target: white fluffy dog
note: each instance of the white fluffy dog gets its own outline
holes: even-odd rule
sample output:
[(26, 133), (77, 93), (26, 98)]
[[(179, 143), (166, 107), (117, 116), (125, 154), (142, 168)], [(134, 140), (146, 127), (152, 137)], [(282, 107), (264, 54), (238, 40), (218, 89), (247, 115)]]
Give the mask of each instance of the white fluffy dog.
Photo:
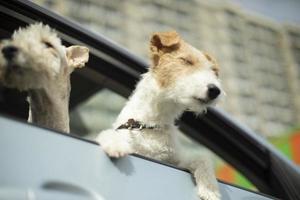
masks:
[(89, 56), (89, 52), (88, 48), (81, 46), (73, 46), (67, 47), (63, 46), (60, 39), (57, 35), (55, 31), (48, 26), (38, 23), (15, 31), (11, 39), (4, 40), (0, 42), (0, 82), (7, 87), (16, 88), (22, 91), (28, 91), (30, 106), (30, 112), (29, 121), (50, 128), (66, 132), (69, 132), (69, 98), (71, 86), (70, 83), (70, 75), (75, 68), (82, 67), (88, 60)]
[(135, 153), (170, 163), (190, 170), (193, 174), (196, 181), (198, 193), (201, 199), (210, 200), (220, 199), (220, 195), (214, 173), (214, 169), (211, 161), (203, 157), (199, 154), (192, 154), (183, 148), (178, 139), (179, 129), (174, 125), (174, 121), (186, 110), (193, 111), (196, 113), (201, 113), (206, 110), (208, 106), (215, 104), (223, 92), (218, 77), (218, 67), (214, 59), (207, 54), (201, 52), (182, 40), (178, 34), (174, 31), (168, 32), (160, 32), (153, 35), (150, 42), (150, 49), (152, 61), (152, 65), (147, 73), (143, 74), (141, 79), (132, 95), (111, 129), (101, 132), (96, 139), (107, 154), (112, 157), (120, 157), (131, 153)]

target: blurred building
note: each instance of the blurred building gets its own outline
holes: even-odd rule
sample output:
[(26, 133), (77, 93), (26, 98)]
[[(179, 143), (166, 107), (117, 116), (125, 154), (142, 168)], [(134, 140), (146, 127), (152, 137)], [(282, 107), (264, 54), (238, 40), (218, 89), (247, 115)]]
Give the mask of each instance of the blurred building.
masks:
[[(131, 0), (127, 1), (119, 0), (34, 0), (38, 3), (74, 20), (95, 32), (103, 35), (124, 46), (136, 54), (148, 59), (148, 43), (151, 33), (158, 31), (176, 29), (189, 43), (214, 55), (219, 62), (221, 69), (221, 78), (227, 94), (226, 100), (222, 102), (220, 107), (230, 113), (236, 118), (246, 124), (257, 132), (265, 136), (274, 136), (283, 133), (292, 127), (300, 123), (300, 27), (283, 25), (271, 20), (244, 12), (238, 7), (224, 1), (178, 0)], [(74, 112), (80, 112), (81, 119), (88, 123), (91, 132), (99, 132), (102, 128), (106, 128), (113, 120), (123, 105), (125, 100), (107, 91), (103, 92)], [(116, 106), (110, 106), (108, 101), (103, 101), (103, 95), (116, 99)], [(105, 111), (103, 115), (103, 124), (99, 124), (100, 109)], [(95, 121), (90, 117), (95, 115)], [(76, 123), (72, 126), (77, 128)]]

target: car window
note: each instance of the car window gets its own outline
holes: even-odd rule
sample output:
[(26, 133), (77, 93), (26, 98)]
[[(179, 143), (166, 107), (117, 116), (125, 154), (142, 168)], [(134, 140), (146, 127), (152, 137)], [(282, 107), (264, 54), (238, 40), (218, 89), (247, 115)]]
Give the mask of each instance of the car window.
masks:
[[(35, 0), (33, 1), (77, 22), (96, 33), (102, 34), (130, 50), (138, 56), (148, 59), (148, 41), (151, 33), (163, 30), (176, 29), (189, 43), (214, 55), (220, 64), (222, 82), (227, 95), (224, 101), (218, 106), (236, 119), (247, 125), (259, 135), (266, 138), (294, 162), (300, 165), (300, 125), (300, 63), (299, 59), (300, 45), (300, 27), (286, 26), (274, 21), (243, 12), (238, 8), (233, 8), (230, 4), (221, 6), (205, 1), (183, 1), (177, 0), (175, 4), (168, 1), (156, 1), (88, 0)], [(89, 138), (93, 138), (100, 131), (110, 126), (127, 100), (108, 89), (103, 89), (71, 111), (71, 131), (81, 136)], [(228, 165), (221, 161), (216, 161), (217, 173), (221, 179), (252, 188), (243, 178)]]

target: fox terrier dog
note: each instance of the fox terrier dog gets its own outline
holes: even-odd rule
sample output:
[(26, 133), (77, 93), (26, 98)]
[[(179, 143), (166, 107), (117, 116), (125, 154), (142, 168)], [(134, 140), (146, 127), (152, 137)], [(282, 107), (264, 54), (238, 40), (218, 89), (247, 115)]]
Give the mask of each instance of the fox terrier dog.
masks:
[(89, 56), (89, 52), (88, 48), (81, 46), (71, 46), (67, 48), (63, 46), (60, 39), (57, 35), (55, 31), (48, 26), (41, 23), (36, 23), (25, 28), (21, 28), (13, 33), (12, 38), (0, 42), (0, 83), (9, 88), (16, 88), (22, 91), (28, 91), (29, 102), (30, 104), (29, 117), (28, 121), (50, 128), (65, 132), (69, 132), (69, 99), (71, 86), (70, 83), (70, 75), (75, 68), (83, 67), (88, 60)]
[(174, 31), (168, 32), (160, 32), (153, 34), (150, 43), (150, 51), (152, 64), (148, 72), (143, 75), (131, 97), (117, 118), (111, 129), (103, 131), (97, 136), (96, 140), (107, 154), (112, 157), (121, 157), (133, 153), (174, 164), (180, 167), (186, 168), (191, 171), (195, 179), (197, 186), (197, 192), (201, 199), (210, 200), (215, 200), (220, 199), (220, 195), (211, 160), (203, 157), (198, 153), (192, 153), (186, 150), (180, 143), (179, 136), (180, 132), (173, 122), (186, 110), (198, 113), (205, 112), (208, 106), (215, 104), (222, 95), (221, 85), (218, 77), (219, 69), (215, 59), (205, 53), (198, 50), (187, 43)]

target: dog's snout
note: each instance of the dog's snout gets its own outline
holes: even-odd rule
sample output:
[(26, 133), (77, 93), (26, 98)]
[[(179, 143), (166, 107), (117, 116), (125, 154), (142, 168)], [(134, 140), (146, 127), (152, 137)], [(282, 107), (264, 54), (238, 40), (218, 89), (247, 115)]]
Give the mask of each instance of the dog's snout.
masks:
[(209, 99), (211, 100), (215, 99), (220, 95), (221, 91), (217, 86), (213, 84), (210, 84), (206, 87), (208, 87), (207, 94)]
[(8, 60), (12, 60), (14, 56), (15, 56), (18, 51), (18, 48), (14, 46), (7, 46), (3, 48), (2, 51), (4, 57)]

